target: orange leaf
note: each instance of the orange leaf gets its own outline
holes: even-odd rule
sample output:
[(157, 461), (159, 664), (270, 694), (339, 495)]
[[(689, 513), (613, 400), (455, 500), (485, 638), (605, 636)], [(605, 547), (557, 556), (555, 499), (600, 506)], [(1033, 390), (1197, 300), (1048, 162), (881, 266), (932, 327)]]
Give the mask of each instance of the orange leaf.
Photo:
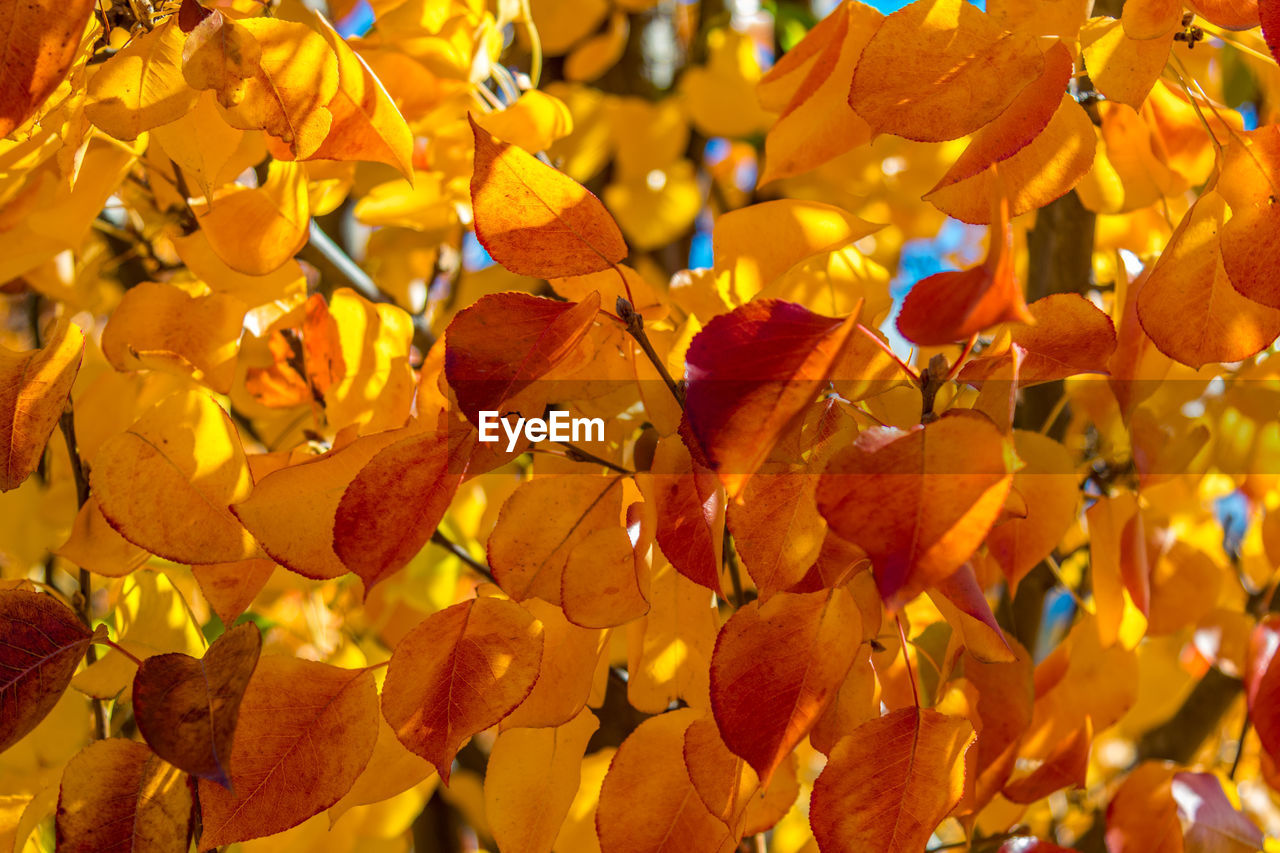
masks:
[(877, 587), (888, 605), (895, 608), (954, 572), (971, 556), (999, 515), (1012, 482), (1010, 448), (1001, 432), (984, 415), (955, 411), (933, 423), (904, 432), (880, 427), (861, 433), (855, 444), (833, 457), (818, 485), (818, 507), (836, 533), (864, 549), (872, 561)]
[(714, 319), (693, 339), (686, 357), (687, 387), (685, 413), (690, 428), (732, 498), (736, 496), (769, 454), (779, 437), (814, 398), (831, 371), (857, 323), (858, 310), (845, 319), (822, 317), (794, 303), (763, 298)]
[[(1021, 346), (1026, 352), (1018, 374), (1018, 385), (1022, 387), (1062, 379), (1082, 373), (1107, 373), (1109, 364), (1116, 347), (1116, 331), (1111, 319), (1084, 296), (1077, 294), (1052, 294), (1028, 305), (1028, 311), (1034, 322), (1009, 324), (1010, 342)], [(961, 380), (976, 384), (993, 373), (1004, 359), (983, 357), (967, 363), (959, 374)]]
[(182, 59), (183, 77), (191, 87), (197, 90), (214, 90), (222, 107), (231, 108), (244, 99), (250, 80), (259, 73), (262, 54), (261, 46), (248, 29), (216, 10), (206, 10), (201, 19), (191, 30), (183, 46)]
[[(868, 123), (850, 107), (847, 83), (852, 77), (860, 56), (884, 19), (883, 13), (862, 2), (844, 2), (806, 34), (804, 40), (787, 52), (760, 82), (758, 92), (765, 107), (766, 93), (773, 92), (775, 83), (794, 70), (802, 79), (787, 101), (777, 104), (782, 112), (767, 133), (765, 144), (765, 167), (758, 182), (759, 186), (811, 170), (868, 141), (872, 135)], [(812, 61), (798, 68), (796, 64), (811, 57)]]
[(536, 599), (531, 599), (522, 605), (542, 624), (543, 652), (537, 681), (529, 694), (499, 725), (502, 731), (520, 727), (542, 728), (566, 725), (582, 711), (589, 699), (597, 666), (609, 634), (603, 630), (583, 628), (570, 622), (558, 606)]
[(498, 140), (478, 125), (469, 115), (475, 141), (475, 158), (471, 189), (476, 235), (491, 257), (512, 272), (542, 278), (558, 278), (606, 270), (624, 259), (629, 251), (617, 225), (598, 198), (579, 184), (515, 146)]
[(5, 137), (27, 120), (54, 91), (70, 69), (95, 6), (94, 0), (34, 0), (34, 2), (8, 3), (0, 11), (0, 32), (4, 33), (0, 45), (5, 61), (0, 69), (0, 137)]
[(967, 270), (936, 273), (914, 284), (904, 300), (897, 321), (899, 331), (909, 340), (926, 346), (941, 345), (964, 339), (998, 323), (1009, 322), (1033, 323), (1034, 319), (1028, 310), (1020, 286), (1014, 275), (1013, 233), (1009, 222), (1008, 201), (999, 196), (996, 201), (998, 208), (989, 232), (989, 246), (984, 264)]
[(521, 728), (504, 730), (492, 744), (484, 775), (484, 803), (491, 831), (501, 850), (516, 853), (538, 853), (551, 850), (562, 824), (567, 816), (580, 783), (582, 758), (590, 739), (600, 724), (590, 711), (584, 710), (558, 728)]
[(1220, 193), (1210, 190), (1201, 195), (1179, 224), (1137, 297), (1137, 314), (1144, 330), (1159, 350), (1173, 359), (1196, 369), (1208, 363), (1241, 361), (1267, 348), (1280, 333), (1280, 310), (1269, 308), (1240, 295), (1228, 279), (1219, 247), (1219, 237), (1225, 205)]
[(260, 659), (241, 703), (231, 757), (231, 791), (205, 779), (199, 782), (203, 832), (198, 845), (203, 850), (282, 832), (334, 805), (352, 786), (370, 758), (377, 735), (377, 693), (371, 670), (350, 670), (291, 657), (269, 656)]
[(561, 581), (561, 602), (566, 617), (575, 624), (585, 627), (606, 628), (622, 625), (647, 613), (650, 606), (648, 598), (649, 586), (647, 555), (633, 546), (632, 535), (638, 543), (645, 535), (649, 541), (643, 545), (643, 552), (647, 552), (653, 540), (652, 521), (647, 533), (641, 532), (642, 519), (631, 521), (632, 511), (643, 504), (633, 504), (628, 511), (628, 530), (607, 527), (592, 532), (574, 547), (565, 566)]
[(986, 537), (988, 552), (1002, 569), (1011, 586), (1015, 588), (1022, 579), (1055, 549), (1076, 519), (1080, 496), (1074, 455), (1060, 443), (1038, 433), (1019, 430), (1013, 433), (1015, 450), (1024, 464), (1014, 475), (1012, 489), (1021, 496), (1027, 507), (1026, 516), (997, 523)]
[(978, 692), (976, 711), (981, 723), (974, 748), (967, 757), (973, 767), (973, 783), (963, 805), (975, 812), (986, 806), (1000, 791), (1014, 769), (1021, 739), (1031, 720), (1034, 697), (1033, 663), (1028, 651), (1011, 636), (1007, 640), (1015, 655), (1014, 661), (1001, 663), (985, 663), (968, 654), (962, 656), (964, 680), (975, 686)]
[(0, 589), (0, 696), (5, 700), (0, 707), (0, 751), (6, 750), (33, 729), (53, 708), (68, 685), (89, 644), (91, 634), (72, 610), (52, 596), (19, 589)]
[(964, 754), (974, 739), (973, 726), (965, 719), (943, 715), (934, 709), (905, 708), (865, 723), (837, 744), (814, 786), (810, 809), (810, 823), (822, 850), (875, 850), (884, 853), (914, 853), (925, 848), (935, 828), (960, 799), (964, 788)]
[(334, 520), (346, 489), (377, 453), (406, 434), (397, 430), (364, 436), (345, 446), (272, 472), (261, 478), (247, 499), (231, 507), (233, 513), (256, 539), (264, 552), (282, 566), (303, 576), (315, 579), (337, 578), (349, 571), (334, 550)]
[(1007, 33), (989, 15), (963, 0), (918, 0), (888, 16), (860, 55), (849, 95), (850, 104), (869, 124), (874, 134), (887, 132), (913, 140), (933, 142), (955, 139), (973, 132), (999, 116), (1031, 80), (1035, 80), (1043, 70), (1044, 57), (1032, 36), (1024, 33)]
[(262, 640), (257, 625), (245, 623), (228, 630), (216, 639), (200, 660), (181, 653), (154, 655), (143, 661), (134, 678), (132, 700), (139, 732), (161, 758), (195, 776), (215, 782), (230, 789), (230, 758), (241, 702), (258, 662)]
[(503, 415), (515, 409), (526, 417), (541, 417), (552, 392), (550, 384), (538, 382), (569, 357), (591, 328), (600, 307), (599, 296), (593, 292), (579, 303), (567, 303), (520, 293), (488, 294), (455, 316), (446, 330), (445, 374), (462, 411), (472, 423), (478, 423), (479, 411), (495, 411)]
[(1125, 35), (1132, 39), (1142, 40), (1162, 38), (1180, 29), (1183, 10), (1182, 3), (1177, 0), (1135, 0), (1124, 5), (1121, 17)]
[(860, 613), (853, 598), (845, 589), (838, 588), (829, 592), (802, 594), (779, 593), (762, 606), (757, 600), (743, 607), (730, 618), (720, 632), (711, 663), (711, 699), (716, 721), (727, 747), (749, 763), (767, 786), (775, 770), (804, 738), (838, 691), (852, 665), (862, 637)]
[[(1259, 25), (1264, 11), (1272, 11), (1275, 7), (1271, 0), (1194, 0), (1185, 4), (1213, 24), (1231, 30), (1247, 30)], [(1264, 33), (1272, 29), (1269, 21), (1263, 24)]]
[(261, 558), (251, 558), (244, 561), (198, 565), (192, 566), (192, 572), (206, 600), (225, 625), (232, 625), (248, 607), (270, 578), (276, 566), (272, 560)]
[(1224, 162), (1218, 186), (1233, 214), (1221, 229), (1221, 249), (1224, 266), (1232, 284), (1241, 294), (1254, 301), (1273, 308), (1280, 308), (1280, 285), (1273, 274), (1280, 261), (1280, 249), (1274, 236), (1280, 229), (1280, 127), (1271, 125), (1252, 132), (1241, 132), (1224, 150)]
[(696, 792), (684, 762), (685, 731), (700, 717), (694, 709), (682, 709), (658, 715), (641, 723), (620, 746), (603, 781), (596, 818), (601, 853), (681, 853), (692, 850), (708, 853), (729, 853), (736, 845), (736, 840), (721, 821), (711, 813)]
[(146, 745), (121, 738), (110, 738), (93, 744), (70, 760), (62, 774), (56, 819), (57, 850), (69, 853), (100, 853), (107, 850), (148, 851), (176, 851), (188, 849), (194, 811), (192, 790), (185, 774), (156, 756)]
[(650, 470), (649, 489), (641, 489), (654, 504), (657, 517), (656, 539), (664, 555), (683, 576), (716, 593), (720, 592), (720, 573), (723, 555), (725, 515), (725, 494), (718, 477), (694, 460), (680, 435), (671, 435), (659, 440)]
[(383, 689), (382, 712), (402, 743), (410, 750), (431, 762), (447, 785), (455, 753), (469, 737), (497, 723), (524, 700), (536, 682), (543, 654), (543, 626), (524, 608), (510, 600), (483, 598), (457, 604), (430, 616), (400, 640), (393, 653)]
[(988, 224), (996, 221), (994, 206), (1002, 194), (1008, 198), (1010, 216), (1016, 217), (1042, 207), (1066, 194), (1088, 174), (1094, 161), (1097, 138), (1090, 116), (1070, 93), (1060, 93), (1057, 107), (1048, 123), (1030, 142), (1007, 158), (999, 161), (999, 182), (989, 170), (930, 191), (925, 197), (940, 210), (950, 216), (972, 224)]
[(1043, 131), (1057, 111), (1073, 70), (1072, 54), (1060, 40), (1045, 52), (1043, 68), (1039, 76), (1026, 85), (1000, 115), (976, 133), (962, 154), (925, 197), (940, 189), (980, 175), (992, 164), (1007, 160), (1024, 148)]
[(1014, 660), (1014, 654), (1003, 632), (997, 623), (971, 565), (967, 562), (950, 575), (939, 581), (928, 594), (948, 622), (955, 628), (965, 648), (977, 659), (984, 662), (1009, 662)]
[(204, 392), (192, 391), (176, 393), (157, 404), (125, 431), (107, 440), (95, 454), (90, 480), (93, 493), (97, 495), (103, 516), (122, 536), (153, 554), (184, 563), (229, 562), (255, 555), (253, 540), (227, 506), (248, 496), (251, 480), (238, 433), (226, 413)]
[(621, 527), (622, 478), (618, 476), (572, 475), (538, 478), (522, 484), (504, 503), (487, 545), (488, 559), (496, 580), (507, 594), (519, 601), (535, 596), (554, 604), (560, 604), (563, 572), (573, 550), (596, 530)]
[(767, 466), (749, 480), (738, 501), (728, 506), (727, 521), (743, 564), (757, 588), (762, 601), (767, 601), (774, 593), (792, 588), (804, 578), (819, 556), (827, 531), (826, 522), (819, 513), (816, 502), (817, 475), (805, 471), (779, 470)]
[(333, 117), (329, 133), (307, 159), (360, 160), (385, 163), (400, 171), (408, 180), (412, 180), (413, 133), (381, 82), (362, 59), (318, 12), (313, 12), (315, 29), (325, 40), (337, 59), (338, 75), (338, 91), (326, 107)]
[(41, 349), (19, 353), (0, 346), (0, 447), (4, 448), (0, 473), (0, 492), (16, 488), (35, 470), (66, 403), (82, 361), (84, 336), (79, 327), (62, 320), (54, 327)]
[(366, 594), (375, 585), (406, 565), (428, 540), (443, 517), (467, 469), (467, 457), (474, 446), (474, 431), (449, 430), (412, 436), (385, 447), (369, 460), (345, 489), (336, 510), (333, 529), (333, 551), (348, 569), (361, 576)]

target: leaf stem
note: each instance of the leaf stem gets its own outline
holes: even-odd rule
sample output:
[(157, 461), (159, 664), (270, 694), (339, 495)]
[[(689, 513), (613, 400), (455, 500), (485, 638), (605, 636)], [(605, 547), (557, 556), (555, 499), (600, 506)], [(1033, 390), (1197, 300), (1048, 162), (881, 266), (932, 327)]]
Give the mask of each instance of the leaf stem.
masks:
[(450, 539), (438, 529), (433, 533), (430, 541), (444, 548), (490, 582), (497, 583), (489, 567), (474, 558), (461, 546)]
[(954, 378), (972, 352), (977, 341), (977, 335), (976, 333), (967, 340), (962, 351), (948, 371), (943, 380), (950, 380)]
[[(68, 451), (77, 494), (77, 510), (81, 509), (89, 499), (90, 487), (88, 476), (78, 449), (72, 402), (69, 397), (58, 422)], [(88, 570), (80, 567), (78, 577), (79, 589), (75, 600), (76, 610), (85, 627), (92, 630), (91, 609), (92, 579)], [(105, 739), (109, 728), (106, 707), (102, 700), (95, 697), (92, 701), (95, 735), (95, 739)], [(96, 647), (91, 643), (86, 650), (85, 656), (88, 666), (97, 662)]]
[(685, 403), (684, 389), (672, 377), (663, 361), (656, 352), (644, 331), (643, 318), (634, 309), (631, 302), (619, 295), (617, 302), (618, 315), (625, 325), (626, 331), (639, 345), (658, 372), (683, 410)]
[(733, 602), (736, 609), (740, 609), (746, 604), (744, 589), (740, 573), (740, 569), (731, 534), (727, 526), (723, 532), (723, 559), (728, 571), (733, 590)]
[(136, 665), (141, 666), (143, 661), (132, 653), (126, 648), (109, 638), (105, 637), (96, 637), (91, 641), (96, 644), (105, 645), (119, 652), (130, 660)]
[(346, 279), (366, 298), (375, 302), (386, 302), (387, 298), (379, 289), (370, 276), (312, 219), (309, 228), (309, 240), (312, 246), (341, 272)]

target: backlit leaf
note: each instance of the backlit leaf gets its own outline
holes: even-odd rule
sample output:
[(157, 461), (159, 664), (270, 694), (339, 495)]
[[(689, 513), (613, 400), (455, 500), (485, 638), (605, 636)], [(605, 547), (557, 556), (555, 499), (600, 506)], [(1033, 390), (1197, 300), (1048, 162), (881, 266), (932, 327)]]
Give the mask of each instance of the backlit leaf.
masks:
[(299, 824), (333, 805), (350, 789), (370, 758), (376, 738), (377, 695), (372, 672), (365, 670), (348, 670), (317, 662), (279, 656), (261, 657), (242, 700), (232, 748), (230, 790), (206, 779), (199, 782), (203, 832), (199, 843), (202, 850), (282, 832)]
[(471, 190), (477, 237), (494, 259), (514, 273), (547, 278), (579, 275), (607, 269), (627, 256), (627, 247), (613, 219), (594, 195), (566, 176), (541, 163), (525, 151), (494, 138), (471, 119), (476, 148)]
[(936, 709), (905, 708), (865, 723), (837, 744), (814, 786), (809, 819), (821, 850), (873, 849), (890, 853), (920, 850), (925, 846), (937, 825), (959, 801), (964, 789), (964, 754), (974, 740), (973, 728), (966, 719), (946, 716)]
[(498, 722), (527, 697), (537, 679), (543, 654), (542, 625), (526, 610), (510, 600), (481, 598), (452, 606), (425, 619), (395, 646), (382, 695), (382, 713), (406, 748), (431, 762), (447, 785), (455, 753), (468, 738)]

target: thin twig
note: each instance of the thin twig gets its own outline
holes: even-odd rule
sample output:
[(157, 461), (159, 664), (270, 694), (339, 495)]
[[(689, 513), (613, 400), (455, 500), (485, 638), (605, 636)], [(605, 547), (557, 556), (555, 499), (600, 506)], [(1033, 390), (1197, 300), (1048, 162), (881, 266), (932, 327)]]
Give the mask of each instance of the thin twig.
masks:
[(626, 331), (639, 345), (656, 369), (678, 403), (683, 408), (685, 404), (684, 388), (672, 378), (664, 362), (658, 355), (644, 330), (643, 318), (634, 308), (631, 302), (619, 295), (616, 308), (619, 318), (625, 325)]
[[(90, 488), (88, 476), (79, 453), (72, 404), (69, 398), (59, 419), (59, 425), (67, 447), (76, 488), (78, 510), (89, 500)], [(79, 592), (75, 602), (78, 615), (86, 627), (92, 630), (91, 607), (92, 579), (87, 569), (79, 568)], [(96, 739), (105, 739), (109, 730), (106, 707), (101, 699), (94, 698), (92, 702)], [(86, 662), (90, 666), (97, 662), (97, 650), (91, 643), (86, 650)]]
[(489, 567), (477, 560), (458, 544), (454, 542), (437, 529), (432, 535), (430, 542), (443, 547), (491, 583), (497, 583)]
[(566, 450), (565, 457), (577, 462), (598, 464), (624, 475), (633, 475), (635, 471), (593, 454), (568, 442), (559, 441), (555, 442)]
[(1229, 779), (1234, 780), (1244, 752), (1245, 742), (1251, 723), (1251, 717), (1247, 709), (1244, 718), (1237, 741), (1237, 747), (1228, 776)]
[(387, 302), (387, 298), (379, 289), (373, 280), (313, 219), (310, 224), (309, 233), (310, 242), (365, 298), (375, 302)]

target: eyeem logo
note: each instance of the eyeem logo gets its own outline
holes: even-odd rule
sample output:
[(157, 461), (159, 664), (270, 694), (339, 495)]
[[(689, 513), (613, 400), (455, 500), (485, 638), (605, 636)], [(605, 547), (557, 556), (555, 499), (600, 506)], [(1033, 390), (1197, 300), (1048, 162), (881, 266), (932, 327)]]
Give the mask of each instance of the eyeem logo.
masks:
[(525, 418), (516, 413), (517, 419), (513, 424), (511, 420), (502, 418), (497, 411), (479, 411), (479, 441), (489, 443), (500, 441), (499, 424), (507, 439), (506, 452), (513, 451), (522, 433), (531, 442), (548, 440), (564, 442), (604, 441), (604, 421), (600, 418), (571, 418), (568, 412), (560, 410), (552, 411), (549, 419), (539, 418)]

